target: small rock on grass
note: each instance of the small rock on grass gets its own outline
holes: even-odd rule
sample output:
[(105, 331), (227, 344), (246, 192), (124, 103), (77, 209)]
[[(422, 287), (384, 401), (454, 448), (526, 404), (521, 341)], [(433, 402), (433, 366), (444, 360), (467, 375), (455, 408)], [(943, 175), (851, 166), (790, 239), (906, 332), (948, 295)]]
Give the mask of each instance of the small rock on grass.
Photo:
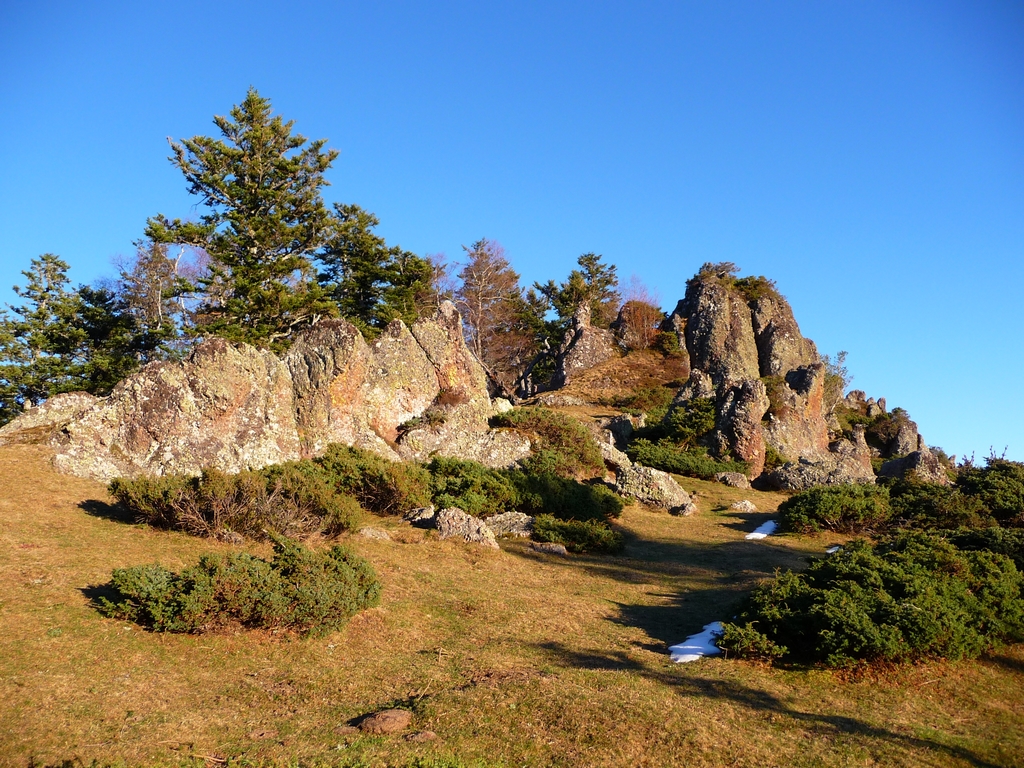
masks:
[(424, 743), (436, 740), (438, 738), (435, 732), (425, 730), (412, 733), (405, 737), (406, 741), (414, 743)]
[(391, 538), (387, 531), (375, 527), (367, 526), (359, 529), (358, 534), (364, 538), (384, 540), (391, 540)]
[(729, 509), (747, 513), (753, 513), (758, 511), (756, 505), (752, 502), (748, 500), (741, 500), (730, 505)]
[(531, 548), (539, 552), (564, 556), (569, 556), (565, 546), (559, 543), (549, 542), (532, 542)]
[(387, 709), (369, 716), (360, 723), (359, 727), (364, 733), (377, 734), (389, 734), (401, 731), (408, 727), (412, 720), (412, 714), (409, 710), (397, 709)]

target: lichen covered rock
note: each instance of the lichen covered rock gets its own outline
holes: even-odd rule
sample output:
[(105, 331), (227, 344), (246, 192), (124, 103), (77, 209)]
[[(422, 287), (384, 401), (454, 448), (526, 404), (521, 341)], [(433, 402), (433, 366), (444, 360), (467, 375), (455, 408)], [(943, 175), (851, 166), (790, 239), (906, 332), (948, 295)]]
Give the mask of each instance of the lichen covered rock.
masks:
[(470, 543), (475, 543), (499, 550), (495, 535), (483, 520), (475, 517), (456, 507), (450, 507), (438, 511), (435, 518), (435, 526), (441, 539), (457, 539)]
[(635, 500), (647, 505), (667, 510), (673, 514), (688, 515), (696, 511), (696, 506), (688, 494), (669, 473), (639, 465), (621, 466), (617, 471), (615, 489), (621, 495)]

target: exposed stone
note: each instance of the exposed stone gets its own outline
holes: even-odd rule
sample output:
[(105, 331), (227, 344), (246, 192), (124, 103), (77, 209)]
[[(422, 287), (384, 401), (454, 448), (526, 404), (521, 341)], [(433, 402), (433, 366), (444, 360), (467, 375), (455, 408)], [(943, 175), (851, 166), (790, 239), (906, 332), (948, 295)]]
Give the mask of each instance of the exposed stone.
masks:
[(358, 534), (364, 538), (390, 541), (391, 537), (388, 532), (380, 528), (370, 526), (366, 526), (359, 529)]
[(921, 450), (915, 451), (903, 457), (883, 462), (878, 474), (881, 478), (911, 478), (924, 482), (949, 485), (951, 481), (945, 469), (939, 460), (926, 446)]
[(721, 472), (715, 474), (715, 480), (728, 486), (741, 489), (747, 489), (751, 488), (749, 480), (746, 475), (736, 472)]
[(871, 463), (872, 451), (866, 442), (864, 425), (858, 424), (853, 427), (853, 441), (842, 439), (830, 444), (830, 452), (841, 462), (848, 464), (851, 468), (856, 467), (855, 471), (865, 477), (875, 474)]
[(568, 556), (568, 552), (565, 546), (559, 543), (549, 542), (534, 542), (530, 545), (533, 550), (547, 554), (551, 554), (563, 556)]
[(540, 405), (551, 407), (564, 407), (583, 406), (587, 404), (582, 398), (575, 396), (556, 392), (542, 394), (537, 397), (536, 402)]
[(748, 500), (741, 500), (730, 505), (729, 509), (745, 513), (754, 513), (758, 511), (756, 505), (752, 502)]
[(778, 294), (771, 292), (753, 301), (752, 308), (752, 324), (758, 353), (760, 376), (784, 375), (791, 370), (821, 361), (813, 342), (803, 337), (796, 322), (789, 304)]
[(590, 323), (591, 306), (587, 303), (581, 303), (575, 312), (570, 329), (556, 359), (555, 371), (552, 378), (552, 387), (557, 389), (563, 387), (570, 382), (575, 375), (620, 355), (611, 331), (595, 328)]
[(687, 493), (670, 474), (648, 467), (634, 465), (619, 468), (616, 474), (616, 490), (619, 494), (636, 500), (644, 504), (668, 510), (671, 514), (688, 515), (696, 511), (696, 507)]
[(785, 376), (785, 384), (773, 393), (775, 400), (764, 431), (765, 440), (782, 456), (823, 460), (828, 454), (828, 431), (823, 412), (824, 385), (826, 373), (824, 364), (816, 363), (789, 371)]
[(513, 410), (514, 407), (510, 401), (504, 398), (497, 397), (493, 401), (493, 405), (495, 413), (500, 414)]
[(816, 461), (802, 458), (797, 462), (787, 464), (762, 476), (762, 481), (767, 487), (782, 490), (802, 490), (821, 485), (864, 484), (872, 484), (876, 481), (873, 473), (865, 473), (860, 463), (832, 455), (826, 455), (823, 459)]
[(644, 415), (635, 416), (630, 414), (620, 414), (609, 419), (604, 426), (612, 435), (616, 446), (621, 448), (627, 444), (633, 433), (637, 429), (643, 428), (646, 424), (646, 420)]
[(520, 512), (510, 511), (487, 518), (484, 522), (496, 537), (508, 536), (522, 538), (527, 538), (532, 534), (534, 521), (533, 517)]
[(709, 375), (701, 370), (692, 370), (687, 381), (674, 398), (673, 403), (675, 405), (694, 399), (699, 399), (714, 398), (716, 395), (716, 389)]
[(409, 710), (397, 709), (388, 709), (366, 717), (360, 722), (359, 727), (363, 732), (378, 735), (395, 733), (405, 729), (412, 723), (412, 714)]
[(755, 477), (761, 474), (765, 461), (765, 437), (761, 420), (770, 405), (763, 382), (756, 378), (726, 389), (717, 408), (716, 428), (711, 440), (717, 455), (731, 455), (748, 463), (750, 475)]
[(435, 525), (441, 539), (448, 539), (455, 538), (470, 543), (475, 543), (496, 549), (500, 549), (494, 534), (484, 521), (471, 515), (456, 507), (448, 507), (437, 512)]
[(184, 362), (154, 362), (116, 386), (110, 397), (99, 400), (66, 425), (50, 442), (58, 447), (54, 462), (59, 471), (106, 481), (118, 476), (197, 474), (207, 465), (230, 473), (300, 458), (300, 443), (293, 410), (293, 390), (287, 367), (271, 353), (213, 338), (200, 344)]
[(76, 419), (98, 401), (96, 397), (83, 391), (55, 395), (37, 407), (28, 407), (13, 421), (0, 428), (0, 445), (6, 445), (22, 443), (43, 443), (53, 439), (64, 426)]
[(409, 734), (405, 738), (405, 740), (411, 743), (425, 743), (437, 740), (438, 737), (436, 733), (432, 731), (425, 730), (423, 731), (419, 731)]
[(436, 521), (436, 511), (433, 505), (426, 506), (428, 507), (415, 508), (411, 510), (403, 516), (403, 520), (417, 527), (426, 528), (431, 528), (435, 527)]
[(699, 276), (688, 282), (685, 298), (681, 300), (672, 314), (685, 319), (685, 340), (692, 370), (698, 369), (709, 375), (716, 388), (727, 382), (735, 382), (760, 378), (758, 353), (754, 335), (750, 308), (742, 296), (724, 286), (714, 277)]
[(918, 450), (920, 442), (917, 424), (909, 419), (901, 419), (898, 424), (897, 432), (894, 438), (890, 442), (888, 446), (888, 456), (896, 457), (908, 455)]

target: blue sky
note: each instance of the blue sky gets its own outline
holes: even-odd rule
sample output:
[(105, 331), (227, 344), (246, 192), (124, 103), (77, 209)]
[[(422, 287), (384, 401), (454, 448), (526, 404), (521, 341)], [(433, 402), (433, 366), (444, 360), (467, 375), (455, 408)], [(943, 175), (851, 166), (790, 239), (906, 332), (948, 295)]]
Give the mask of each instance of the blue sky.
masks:
[(10, 289), (33, 256), (54, 251), (71, 264), (73, 281), (86, 283), (112, 273), (111, 258), (131, 252), (148, 216), (193, 214), (183, 179), (168, 161), (167, 139), (214, 133), (213, 114), (226, 114), (252, 84), (309, 138), (325, 138), (342, 153), (329, 173), (328, 201), (354, 202), (378, 214), (387, 241), (423, 254), (461, 255), (461, 246), (485, 236), (500, 241), (525, 282), (564, 278), (581, 252), (599, 252), (627, 278), (635, 273), (671, 308), (702, 261), (734, 261), (748, 274), (767, 274), (790, 300), (803, 330), (826, 354), (847, 349), (854, 386), (909, 410), (928, 441), (959, 455), (999, 453), (1024, 461), (1024, 7), (1008, 2), (456, 3), (74, 3), (0, 3), (0, 301), (15, 301)]

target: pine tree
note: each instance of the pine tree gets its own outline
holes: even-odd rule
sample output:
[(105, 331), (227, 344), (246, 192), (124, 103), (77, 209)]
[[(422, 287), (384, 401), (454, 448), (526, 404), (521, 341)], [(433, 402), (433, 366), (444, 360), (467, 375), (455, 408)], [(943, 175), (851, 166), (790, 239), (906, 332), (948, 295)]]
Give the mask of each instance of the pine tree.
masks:
[(354, 204), (336, 204), (332, 237), (318, 259), (323, 266), (319, 279), (327, 295), (336, 303), (341, 315), (357, 326), (366, 335), (373, 336), (394, 319), (400, 318), (408, 325), (417, 319), (423, 295), (429, 291), (436, 268), (427, 260), (397, 246), (388, 246), (384, 238), (372, 231), (380, 222), (375, 215)]
[(184, 173), (191, 193), (200, 196), (208, 211), (196, 222), (169, 220), (161, 214), (147, 221), (146, 236), (157, 243), (181, 244), (203, 249), (209, 257), (209, 274), (198, 280), (203, 299), (197, 313), (198, 331), (280, 349), (285, 347), (297, 330), (335, 311), (315, 279), (310, 257), (329, 240), (332, 219), (321, 198), (324, 176), (338, 152), (324, 149), (325, 139), (306, 143), (306, 137), (292, 133), (293, 123), (271, 115), (271, 103), (251, 88), (243, 102), (231, 110), (230, 116), (213, 118), (224, 140), (201, 136), (172, 143), (172, 163)]

